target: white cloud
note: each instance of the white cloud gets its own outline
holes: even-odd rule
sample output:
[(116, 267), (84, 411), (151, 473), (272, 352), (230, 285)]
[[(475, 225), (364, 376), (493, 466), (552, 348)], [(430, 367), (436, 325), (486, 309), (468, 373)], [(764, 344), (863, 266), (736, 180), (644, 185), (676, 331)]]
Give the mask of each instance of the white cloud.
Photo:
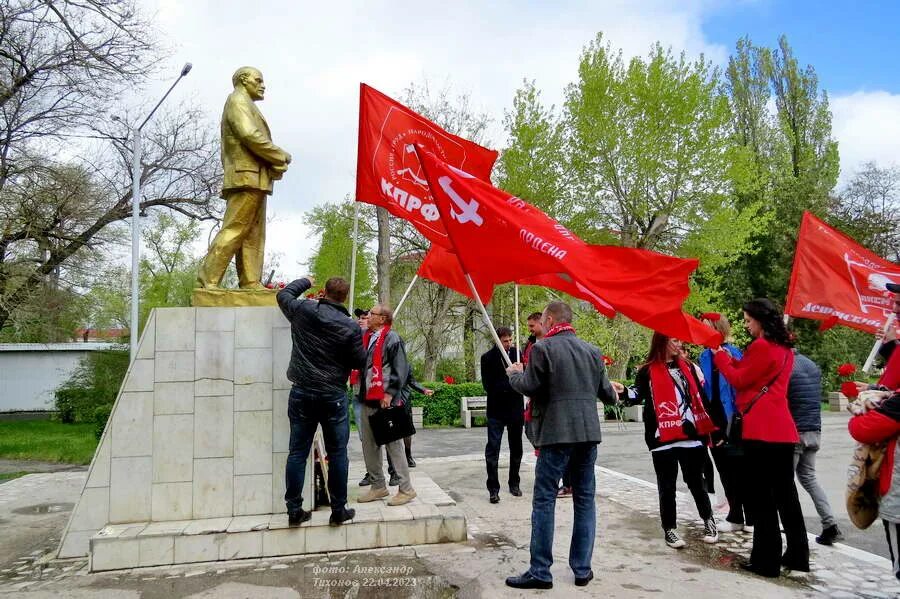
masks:
[(883, 91), (860, 91), (847, 95), (837, 96), (830, 99), (833, 116), (833, 135), (838, 140), (841, 163), (841, 183), (846, 182), (860, 166), (863, 162), (874, 161), (883, 167), (900, 164), (900, 94), (893, 94)]

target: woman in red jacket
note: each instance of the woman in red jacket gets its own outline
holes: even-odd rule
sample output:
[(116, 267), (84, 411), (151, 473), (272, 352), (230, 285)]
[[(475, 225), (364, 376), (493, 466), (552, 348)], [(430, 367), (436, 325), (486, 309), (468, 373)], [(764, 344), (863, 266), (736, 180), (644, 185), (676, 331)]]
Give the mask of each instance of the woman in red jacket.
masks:
[[(750, 560), (743, 568), (763, 576), (778, 577), (782, 565), (791, 570), (809, 571), (809, 550), (804, 521), (794, 480), (793, 457), (795, 444), (800, 440), (787, 403), (787, 390), (793, 364), (792, 339), (784, 324), (780, 310), (769, 299), (754, 299), (743, 306), (745, 327), (754, 339), (740, 361), (735, 361), (728, 352), (717, 349), (713, 360), (724, 377), (737, 391), (736, 406), (743, 416), (742, 446), (745, 454), (746, 480), (749, 493), (748, 501), (756, 519)], [(786, 534), (787, 549), (782, 557), (779, 514)]]

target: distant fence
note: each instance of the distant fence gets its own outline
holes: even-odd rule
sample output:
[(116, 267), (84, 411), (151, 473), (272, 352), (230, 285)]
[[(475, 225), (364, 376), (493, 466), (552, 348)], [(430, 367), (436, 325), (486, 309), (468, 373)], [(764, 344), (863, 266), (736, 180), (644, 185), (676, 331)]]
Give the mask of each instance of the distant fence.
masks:
[(22, 344), (0, 344), (0, 412), (33, 412), (53, 409), (54, 391), (60, 384), (66, 381), (78, 365), (81, 359), (90, 352), (115, 349), (123, 346), (110, 343), (87, 343)]

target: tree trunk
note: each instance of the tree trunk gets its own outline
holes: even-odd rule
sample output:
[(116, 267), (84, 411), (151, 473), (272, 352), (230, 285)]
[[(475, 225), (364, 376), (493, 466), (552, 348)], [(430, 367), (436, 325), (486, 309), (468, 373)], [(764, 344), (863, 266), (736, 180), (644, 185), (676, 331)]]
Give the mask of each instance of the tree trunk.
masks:
[(448, 312), (452, 298), (452, 291), (444, 287), (439, 287), (435, 299), (429, 319), (424, 331), (425, 352), (423, 368), (424, 374), (424, 380), (429, 381), (435, 380), (437, 364), (442, 354), (442, 349), (445, 345), (444, 322), (448, 317)]
[(386, 304), (390, 304), (390, 264), (391, 260), (390, 253), (390, 240), (389, 213), (384, 207), (377, 207), (377, 216), (378, 243), (376, 261), (376, 271), (378, 287), (378, 294), (379, 302)]
[(472, 300), (469, 300), (466, 305), (464, 324), (464, 360), (466, 376), (467, 381), (476, 381), (476, 364), (475, 331), (475, 317), (476, 309)]

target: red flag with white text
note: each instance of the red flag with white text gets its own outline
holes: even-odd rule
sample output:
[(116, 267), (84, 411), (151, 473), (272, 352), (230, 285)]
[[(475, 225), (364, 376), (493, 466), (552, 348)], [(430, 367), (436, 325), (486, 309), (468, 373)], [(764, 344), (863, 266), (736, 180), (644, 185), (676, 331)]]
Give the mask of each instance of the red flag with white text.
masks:
[(440, 157), (443, 161), (487, 181), (498, 153), (448, 132), (434, 123), (371, 87), (361, 82), (360, 95), (356, 200), (384, 207), (394, 216), (408, 221), (431, 242), (447, 247), (448, 241), (415, 149), (417, 144)]
[(822, 320), (830, 324), (838, 324), (873, 333), (882, 329), (893, 308), (893, 294), (886, 289), (886, 283), (900, 283), (900, 267), (868, 250), (843, 233), (829, 226), (809, 212), (805, 212), (801, 223), (786, 304), (785, 313), (795, 317)]
[(441, 161), (432, 154), (420, 149), (420, 156), (445, 228), (464, 272), (486, 277), (496, 283), (522, 280), (549, 274), (566, 274), (581, 291), (594, 295), (612, 309), (649, 328), (688, 342), (714, 346), (721, 342), (721, 335), (680, 309), (689, 294), (689, 278), (699, 261), (677, 258), (639, 249), (589, 245), (537, 208), (472, 176)]

